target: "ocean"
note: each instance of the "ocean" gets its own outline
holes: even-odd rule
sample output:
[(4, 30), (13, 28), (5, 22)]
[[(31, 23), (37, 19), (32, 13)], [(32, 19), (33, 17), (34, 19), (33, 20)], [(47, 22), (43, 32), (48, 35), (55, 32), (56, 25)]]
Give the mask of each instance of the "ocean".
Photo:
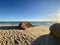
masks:
[[(50, 21), (31, 21), (29, 22), (33, 25), (44, 26), (49, 26), (55, 23), (56, 22)], [(0, 22), (0, 25), (14, 25), (18, 26), (21, 21), (10, 21), (12, 22), (8, 21), (3, 21), (5, 22)]]

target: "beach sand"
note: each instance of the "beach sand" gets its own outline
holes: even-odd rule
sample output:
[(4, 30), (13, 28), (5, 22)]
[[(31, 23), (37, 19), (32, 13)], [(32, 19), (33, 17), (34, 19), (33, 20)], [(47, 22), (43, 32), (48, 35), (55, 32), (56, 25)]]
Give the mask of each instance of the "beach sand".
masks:
[(0, 26), (0, 45), (31, 45), (33, 41), (42, 35), (49, 34), (49, 26), (36, 26), (29, 28), (28, 28), (25, 30), (21, 30), (16, 27), (18, 26), (13, 26), (9, 25), (11, 26)]

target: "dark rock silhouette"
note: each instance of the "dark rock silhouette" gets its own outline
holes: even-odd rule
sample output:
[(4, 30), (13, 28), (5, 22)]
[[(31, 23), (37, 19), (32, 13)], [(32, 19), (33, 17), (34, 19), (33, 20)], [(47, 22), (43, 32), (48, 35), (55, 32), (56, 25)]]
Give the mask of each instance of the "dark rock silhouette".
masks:
[(18, 26), (0, 26), (0, 31), (1, 29), (4, 30), (16, 29), (16, 30), (19, 29)]
[(51, 35), (53, 35), (58, 39), (60, 39), (60, 23), (56, 23), (50, 26)]
[(47, 35), (43, 35), (37, 38), (32, 44), (33, 45), (57, 45), (56, 40), (53, 36), (46, 34)]
[(51, 25), (49, 29), (50, 30), (50, 34), (43, 35), (36, 39), (32, 44), (33, 45), (60, 45), (60, 23), (56, 23), (52, 25)]
[(24, 29), (24, 30), (28, 28), (32, 27), (34, 26), (30, 23), (26, 21), (25, 22), (21, 22), (18, 27), (18, 28), (23, 29)]

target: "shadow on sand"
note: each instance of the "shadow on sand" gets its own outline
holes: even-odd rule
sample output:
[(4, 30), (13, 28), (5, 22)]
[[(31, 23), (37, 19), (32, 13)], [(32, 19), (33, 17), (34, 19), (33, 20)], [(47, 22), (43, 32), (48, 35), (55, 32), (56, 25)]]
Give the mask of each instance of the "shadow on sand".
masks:
[(32, 45), (56, 45), (56, 41), (55, 38), (50, 35), (44, 35), (37, 38), (37, 39), (33, 41)]
[(19, 29), (18, 26), (0, 26), (0, 31), (1, 29), (4, 30), (15, 29)]

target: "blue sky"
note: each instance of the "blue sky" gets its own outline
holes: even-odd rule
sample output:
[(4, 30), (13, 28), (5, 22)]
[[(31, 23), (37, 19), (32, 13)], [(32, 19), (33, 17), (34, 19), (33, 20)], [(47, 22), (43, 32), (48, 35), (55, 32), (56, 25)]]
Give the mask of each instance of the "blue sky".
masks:
[[(33, 21), (35, 20), (36, 22), (37, 20), (48, 20), (52, 18), (54, 18), (57, 11), (57, 8), (59, 8), (60, 7), (60, 0), (0, 0), (0, 21), (23, 21), (23, 20), (30, 20), (30, 21), (33, 20)], [(58, 10), (60, 10), (58, 9)]]

